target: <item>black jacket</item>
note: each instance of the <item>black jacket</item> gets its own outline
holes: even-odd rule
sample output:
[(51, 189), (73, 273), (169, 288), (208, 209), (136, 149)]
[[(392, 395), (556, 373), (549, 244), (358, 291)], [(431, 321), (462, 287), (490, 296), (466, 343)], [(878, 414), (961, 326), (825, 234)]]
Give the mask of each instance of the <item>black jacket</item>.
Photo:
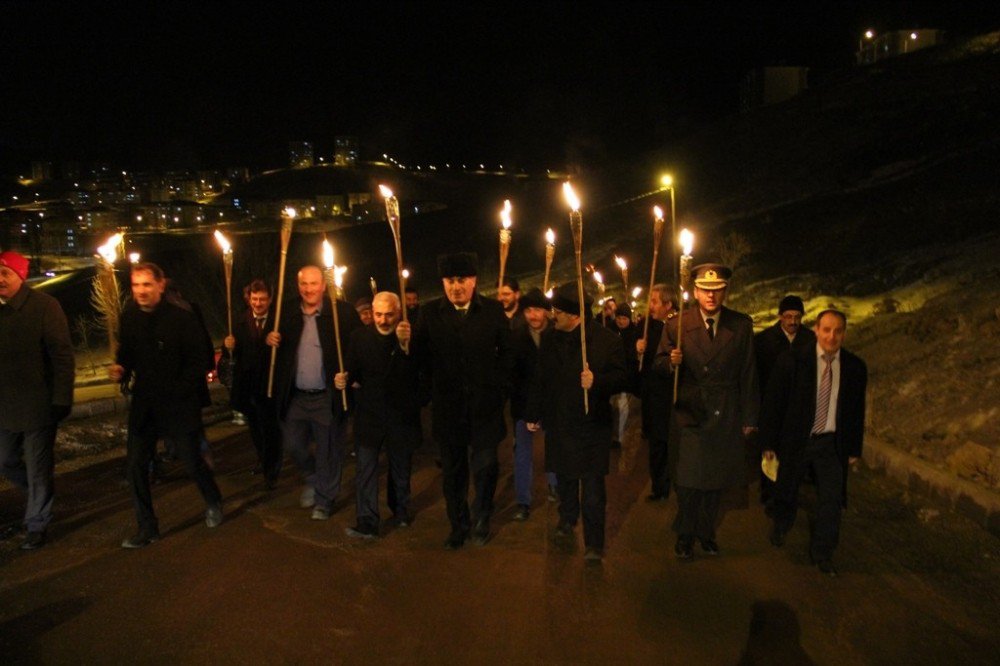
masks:
[(362, 326), (351, 334), (345, 366), (350, 382), (360, 384), (355, 392), (354, 413), (354, 434), (359, 445), (373, 446), (386, 439), (389, 446), (403, 447), (412, 450), (418, 447), (422, 440), (421, 435), (419, 381), (416, 364), (411, 356), (403, 353), (395, 334), (382, 335), (373, 327)]
[(123, 309), (120, 325), (119, 346), (116, 362), (125, 368), (125, 377), (134, 376), (129, 424), (131, 429), (155, 428), (158, 433), (170, 436), (183, 436), (202, 428), (201, 411), (206, 383), (204, 332), (194, 313), (162, 299), (152, 312), (145, 312), (133, 304)]
[(428, 373), (432, 384), (433, 435), (439, 442), (462, 441), (471, 429), (471, 447), (478, 448), (495, 447), (507, 434), (502, 410), (509, 391), (513, 360), (509, 323), (499, 302), (483, 298), (476, 292), (471, 301), (468, 314), (461, 316), (445, 296), (423, 305), (413, 338), (411, 351), (423, 372)]
[(796, 334), (794, 341), (790, 343), (781, 328), (780, 321), (756, 334), (754, 338), (754, 345), (759, 382), (762, 392), (767, 385), (770, 375), (779, 355), (786, 350), (808, 347), (814, 348), (816, 344), (816, 338), (812, 330), (801, 326)]
[[(273, 393), (273, 397), (279, 418), (285, 418), (295, 384), (297, 365), (297, 352), (304, 325), (300, 302), (296, 299), (283, 308), (279, 331), (282, 338), (278, 349)], [(317, 318), (317, 328), (322, 350), (324, 379), (328, 388), (335, 391), (333, 377), (339, 369), (331, 302), (324, 293), (322, 310)], [(363, 326), (355, 309), (345, 302), (338, 300), (336, 304), (339, 319), (340, 337), (345, 359), (348, 352), (347, 345), (354, 330)], [(334, 414), (343, 415), (342, 400), (338, 397), (333, 400)]]
[(643, 434), (649, 439), (665, 441), (669, 439), (669, 428), (673, 397), (673, 389), (672, 374), (654, 371), (655, 358), (665, 325), (677, 327), (676, 313), (671, 313), (667, 323), (654, 319), (650, 319), (646, 349), (643, 355), (643, 367), (638, 380), (641, 405)]
[[(255, 404), (259, 405), (266, 398), (271, 349), (266, 343), (266, 335), (273, 330), (274, 316), (273, 309), (268, 312), (266, 321), (262, 330), (258, 331), (252, 310), (247, 309), (235, 324), (233, 330), (236, 345), (231, 355), (234, 362), (230, 404), (235, 410), (245, 412), (251, 410)], [(225, 351), (219, 365), (227, 359)]]
[(529, 422), (541, 422), (545, 432), (545, 470), (574, 478), (607, 474), (612, 436), (612, 413), (610, 397), (625, 390), (627, 383), (624, 349), (621, 338), (591, 319), (586, 323), (588, 364), (594, 375), (594, 383), (589, 392), (589, 413), (584, 412), (584, 392), (580, 385), (582, 366), (579, 327), (569, 332), (548, 329), (543, 335), (525, 419)]
[[(525, 325), (513, 330), (511, 344), (514, 355), (513, 375), (510, 402), (510, 410), (511, 416), (514, 421), (522, 419), (525, 413), (529, 396), (530, 383), (534, 380), (539, 348), (531, 334), (530, 327)], [(541, 334), (551, 328), (551, 324), (548, 324)]]

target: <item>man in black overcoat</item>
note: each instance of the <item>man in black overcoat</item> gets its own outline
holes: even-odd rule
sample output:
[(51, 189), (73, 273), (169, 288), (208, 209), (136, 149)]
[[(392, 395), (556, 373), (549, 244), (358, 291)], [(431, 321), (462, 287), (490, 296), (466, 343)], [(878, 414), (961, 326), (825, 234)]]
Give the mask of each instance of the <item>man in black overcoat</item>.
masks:
[[(316, 266), (308, 265), (299, 270), (297, 277), (299, 299), (283, 309), (278, 331), (271, 331), (266, 338), (267, 344), (278, 348), (273, 394), (282, 434), (282, 448), (291, 455), (307, 484), (299, 501), (303, 508), (313, 507), (311, 519), (327, 520), (340, 489), (342, 466), (341, 442), (344, 436), (346, 415), (340, 393), (334, 389), (334, 374), (339, 370), (332, 309), (337, 308), (341, 338), (345, 347), (353, 331), (362, 325), (355, 309), (345, 301), (330, 302), (322, 270)], [(310, 454), (310, 443), (315, 443), (315, 454)]]
[(224, 340), (224, 346), (234, 362), (230, 404), (237, 411), (244, 414), (258, 459), (258, 468), (254, 471), (263, 475), (267, 488), (274, 488), (280, 471), (282, 459), (281, 436), (273, 401), (267, 397), (267, 387), (271, 349), (266, 343), (266, 336), (274, 327), (271, 291), (267, 283), (260, 279), (254, 279), (244, 289), (244, 297), (249, 307), (234, 325), (233, 334)]
[[(581, 322), (578, 287), (571, 282), (559, 287), (553, 297), (554, 327), (542, 336), (535, 378), (525, 417), (532, 431), (545, 428), (546, 470), (556, 474), (560, 502), (557, 538), (570, 537), (582, 511), (584, 530), (585, 559), (598, 562), (603, 558), (606, 498), (604, 477), (608, 474), (612, 431), (611, 396), (624, 390), (628, 380), (622, 339), (589, 317)], [(587, 350), (587, 368), (583, 367), (580, 333), (580, 325), (586, 326)], [(592, 302), (586, 297), (585, 310), (588, 316)], [(584, 390), (588, 391), (588, 411), (584, 404)]]
[[(778, 356), (783, 352), (790, 349), (813, 348), (816, 343), (815, 334), (801, 325), (805, 309), (802, 299), (794, 295), (787, 295), (780, 301), (778, 309), (779, 319), (775, 324), (756, 334), (754, 340), (757, 368), (762, 395)], [(769, 511), (773, 494), (774, 484), (762, 471), (760, 475), (760, 503), (767, 505)]]
[(194, 313), (170, 302), (165, 298), (166, 280), (160, 267), (151, 263), (138, 263), (131, 268), (131, 289), (135, 307), (125, 308), (121, 317), (117, 357), (108, 374), (113, 381), (133, 380), (126, 468), (137, 517), (138, 533), (122, 542), (122, 548), (141, 548), (159, 539), (158, 522), (153, 509), (148, 470), (159, 437), (171, 439), (206, 503), (205, 522), (212, 529), (222, 522), (222, 498), (211, 471), (200, 453), (202, 423), (201, 414), (205, 376), (205, 344), (202, 327)]
[(656, 284), (650, 294), (649, 303), (649, 324), (647, 340), (638, 339), (635, 344), (637, 353), (644, 361), (638, 379), (638, 389), (641, 402), (642, 430), (649, 448), (649, 470), (651, 481), (651, 490), (647, 500), (653, 502), (666, 500), (670, 490), (670, 478), (668, 464), (669, 425), (672, 408), (672, 383), (669, 377), (654, 371), (654, 360), (665, 326), (676, 326), (676, 304), (671, 287), (665, 284)]
[(773, 511), (774, 523), (771, 540), (775, 546), (781, 546), (795, 519), (799, 486), (807, 473), (812, 470), (816, 482), (817, 500), (810, 542), (810, 556), (824, 574), (835, 576), (837, 572), (831, 559), (838, 543), (842, 507), (845, 503), (848, 470), (862, 455), (865, 420), (867, 368), (861, 359), (842, 347), (847, 321), (843, 312), (827, 310), (819, 314), (815, 327), (817, 344), (786, 352), (779, 356), (766, 389), (761, 418), (760, 441), (767, 457), (777, 457), (780, 464)]
[(413, 357), (403, 352), (396, 334), (396, 327), (402, 317), (399, 296), (391, 292), (378, 292), (372, 302), (373, 325), (360, 327), (352, 333), (344, 371), (335, 375), (335, 387), (340, 391), (353, 382), (356, 386), (353, 418), (357, 457), (357, 517), (355, 526), (346, 530), (349, 536), (370, 539), (378, 536), (380, 525), (378, 502), (378, 460), (381, 449), (385, 446), (389, 465), (389, 483), (395, 492), (388, 493), (394, 524), (405, 527), (410, 521), (409, 509), (411, 465), (412, 455), (421, 442), (419, 377)]
[[(432, 381), (432, 430), (441, 450), (443, 488), (451, 530), (444, 546), (450, 550), (459, 549), (470, 535), (481, 546), (488, 541), (498, 474), (497, 447), (506, 434), (504, 403), (509, 392), (513, 359), (509, 323), (499, 302), (481, 297), (476, 291), (478, 257), (473, 253), (456, 253), (438, 257), (438, 267), (445, 295), (422, 306), (412, 339), (410, 322), (401, 322), (397, 329), (397, 335)], [(475, 497), (470, 511), (468, 492), (470, 467), (475, 485)]]

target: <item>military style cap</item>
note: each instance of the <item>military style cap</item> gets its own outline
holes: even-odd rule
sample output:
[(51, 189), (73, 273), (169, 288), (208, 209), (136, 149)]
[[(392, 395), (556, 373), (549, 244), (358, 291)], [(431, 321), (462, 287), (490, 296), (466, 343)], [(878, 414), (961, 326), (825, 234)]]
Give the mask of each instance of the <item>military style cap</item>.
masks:
[(697, 265), (692, 270), (695, 286), (704, 290), (718, 290), (726, 288), (732, 275), (732, 270), (724, 265), (711, 263)]

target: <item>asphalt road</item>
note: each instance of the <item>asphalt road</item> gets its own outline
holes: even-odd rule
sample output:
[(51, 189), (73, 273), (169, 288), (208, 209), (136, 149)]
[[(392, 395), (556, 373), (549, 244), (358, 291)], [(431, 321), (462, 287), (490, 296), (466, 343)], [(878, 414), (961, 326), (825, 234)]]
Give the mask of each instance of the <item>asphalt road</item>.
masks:
[[(634, 431), (621, 453), (614, 453), (608, 484), (608, 546), (603, 565), (584, 564), (580, 527), (574, 545), (559, 545), (551, 538), (557, 519), (555, 504), (545, 501), (544, 479), (538, 476), (533, 512), (526, 524), (510, 521), (514, 510), (509, 441), (503, 445), (494, 538), (486, 545), (447, 553), (441, 546), (448, 531), (437, 466), (430, 446), (417, 453), (413, 483), (415, 520), (411, 527), (388, 530), (374, 543), (357, 543), (343, 534), (354, 518), (352, 461), (345, 466), (343, 493), (329, 522), (312, 521), (298, 505), (300, 483), (287, 466), (277, 490), (267, 493), (249, 471), (254, 459), (246, 433), (228, 424), (210, 428), (220, 485), (226, 498), (226, 521), (214, 531), (205, 527), (198, 492), (177, 467), (153, 491), (164, 539), (142, 551), (124, 551), (118, 544), (135, 530), (130, 498), (120, 479), (121, 451), (67, 464), (58, 470), (57, 518), (50, 530), (50, 543), (37, 552), (19, 552), (16, 540), (0, 543), (0, 659), (5, 663), (616, 663), (800, 664), (997, 663), (1000, 642), (1000, 542), (972, 523), (908, 496), (887, 480), (865, 469), (854, 474), (837, 562), (842, 575), (831, 580), (807, 563), (807, 522), (802, 519), (781, 551), (767, 543), (767, 520), (749, 492), (732, 496), (719, 533), (721, 556), (679, 563), (672, 555), (674, 502), (647, 504), (646, 450)], [(16, 490), (0, 485), (0, 520), (14, 521), (23, 506)]]

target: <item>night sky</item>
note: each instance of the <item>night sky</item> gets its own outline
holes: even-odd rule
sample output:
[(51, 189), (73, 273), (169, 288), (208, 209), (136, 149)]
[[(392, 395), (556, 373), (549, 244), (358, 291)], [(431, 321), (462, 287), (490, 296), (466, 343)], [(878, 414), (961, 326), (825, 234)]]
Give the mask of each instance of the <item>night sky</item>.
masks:
[(617, 3), (585, 7), (580, 3), (290, 3), (115, 3), (1, 2), (0, 7), (0, 90), (0, 170), (22, 169), (30, 159), (109, 161), (125, 167), (222, 167), (239, 164), (259, 168), (284, 164), (288, 140), (312, 140), (319, 154), (331, 155), (335, 135), (357, 135), (365, 158), (389, 151), (405, 163), (492, 162), (533, 167), (561, 163), (581, 153), (593, 159), (625, 159), (667, 142), (697, 123), (736, 112), (740, 78), (752, 67), (772, 64), (809, 65), (815, 78), (851, 63), (861, 30), (942, 26), (958, 36), (997, 27), (995, 3), (863, 3), (859, 2), (731, 3)]

